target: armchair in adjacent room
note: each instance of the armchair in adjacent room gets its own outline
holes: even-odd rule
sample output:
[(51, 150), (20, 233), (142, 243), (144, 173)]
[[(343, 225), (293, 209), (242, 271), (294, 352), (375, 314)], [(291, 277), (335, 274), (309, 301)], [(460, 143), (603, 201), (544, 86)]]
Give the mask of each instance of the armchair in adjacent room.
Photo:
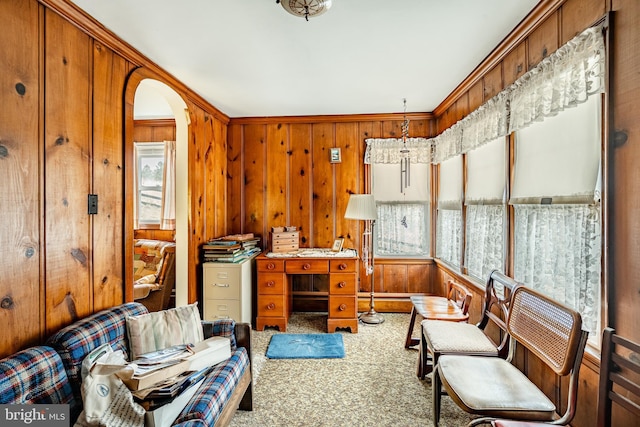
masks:
[(175, 243), (156, 240), (136, 239), (134, 250), (134, 300), (146, 306), (149, 311), (157, 311), (169, 308), (171, 295), (175, 287)]

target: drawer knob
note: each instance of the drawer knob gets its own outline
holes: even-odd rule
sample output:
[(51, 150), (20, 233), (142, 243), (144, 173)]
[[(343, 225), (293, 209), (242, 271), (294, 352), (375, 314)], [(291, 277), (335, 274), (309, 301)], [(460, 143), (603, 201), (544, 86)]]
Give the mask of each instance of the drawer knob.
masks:
[(273, 263), (268, 263), (266, 266), (267, 269), (270, 270), (274, 270), (275, 268), (275, 264)]
[(338, 269), (341, 270), (346, 270), (347, 266), (345, 263), (341, 263), (338, 265)]
[(269, 303), (266, 308), (269, 310), (274, 310), (275, 308), (275, 304), (273, 303)]
[(345, 311), (347, 309), (347, 305), (345, 304), (341, 304), (338, 308), (339, 311)]
[(342, 281), (340, 282), (336, 285), (340, 288), (344, 288), (346, 286), (346, 282)]
[(311, 267), (312, 266), (308, 263), (304, 263), (306, 264), (303, 264), (303, 270), (309, 270)]
[(266, 286), (269, 287), (273, 287), (275, 286), (275, 282), (273, 281), (268, 281), (267, 283), (266, 281)]

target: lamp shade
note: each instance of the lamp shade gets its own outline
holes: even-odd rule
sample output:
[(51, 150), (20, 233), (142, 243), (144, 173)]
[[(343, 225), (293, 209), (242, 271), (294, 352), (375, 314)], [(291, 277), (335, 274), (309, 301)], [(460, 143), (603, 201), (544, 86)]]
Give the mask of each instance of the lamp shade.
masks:
[(374, 197), (370, 194), (351, 194), (348, 203), (344, 216), (346, 219), (365, 220), (377, 220), (377, 215)]

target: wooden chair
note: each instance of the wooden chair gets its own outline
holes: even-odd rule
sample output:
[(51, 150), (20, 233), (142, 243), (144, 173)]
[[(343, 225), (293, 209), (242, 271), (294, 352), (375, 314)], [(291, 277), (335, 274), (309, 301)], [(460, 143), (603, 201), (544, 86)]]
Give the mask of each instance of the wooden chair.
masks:
[[(588, 333), (582, 330), (582, 321), (579, 313), (525, 286), (517, 286), (513, 293), (507, 323), (507, 330), (510, 336), (509, 355), (508, 359), (448, 354), (440, 356), (433, 375), (433, 423), (437, 427), (440, 413), (441, 387), (459, 407), (467, 412), (483, 416), (472, 421), (469, 426), (487, 423), (499, 418), (529, 421), (548, 421), (557, 425), (568, 424), (574, 416), (577, 397), (578, 377)], [(516, 346), (522, 346), (541, 361), (558, 376), (570, 378), (564, 415), (557, 419), (555, 404), (511, 362), (515, 355)]]
[[(460, 354), (484, 356), (490, 356), (506, 358), (508, 350), (508, 335), (506, 331), (506, 321), (511, 292), (520, 284), (494, 269), (490, 274), (487, 280), (483, 304), (483, 316), (478, 324), (440, 322), (436, 320), (424, 320), (421, 324), (421, 335), (420, 358), (418, 369), (418, 375), (422, 380), (433, 368), (442, 354)], [(491, 338), (492, 333), (496, 339)]]
[[(640, 425), (640, 397), (640, 344), (631, 341), (616, 334), (613, 328), (605, 328), (602, 341), (598, 399), (597, 422), (597, 427), (608, 427), (613, 425), (622, 425), (619, 420), (616, 424), (612, 423), (612, 408), (614, 402), (635, 416), (635, 425)], [(539, 427), (551, 425), (548, 423), (540, 423), (505, 420), (500, 419), (492, 422), (493, 427)]]
[(447, 280), (447, 297), (427, 295), (416, 295), (409, 297), (412, 304), (411, 316), (405, 342), (405, 349), (418, 344), (420, 340), (412, 338), (413, 330), (416, 318), (418, 315), (423, 319), (441, 320), (445, 321), (462, 322), (468, 321), (468, 312), (471, 299), (473, 295), (466, 287), (452, 280)]

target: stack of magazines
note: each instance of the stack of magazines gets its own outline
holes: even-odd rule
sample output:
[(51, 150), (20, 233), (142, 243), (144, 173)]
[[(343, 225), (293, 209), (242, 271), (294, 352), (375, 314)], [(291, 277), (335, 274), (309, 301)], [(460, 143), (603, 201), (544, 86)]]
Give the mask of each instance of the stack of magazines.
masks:
[(249, 258), (253, 255), (261, 251), (258, 245), (260, 238), (253, 235), (252, 232), (247, 234), (240, 234), (230, 235), (210, 240), (202, 246), (203, 256), (203, 262), (226, 262), (237, 263)]

